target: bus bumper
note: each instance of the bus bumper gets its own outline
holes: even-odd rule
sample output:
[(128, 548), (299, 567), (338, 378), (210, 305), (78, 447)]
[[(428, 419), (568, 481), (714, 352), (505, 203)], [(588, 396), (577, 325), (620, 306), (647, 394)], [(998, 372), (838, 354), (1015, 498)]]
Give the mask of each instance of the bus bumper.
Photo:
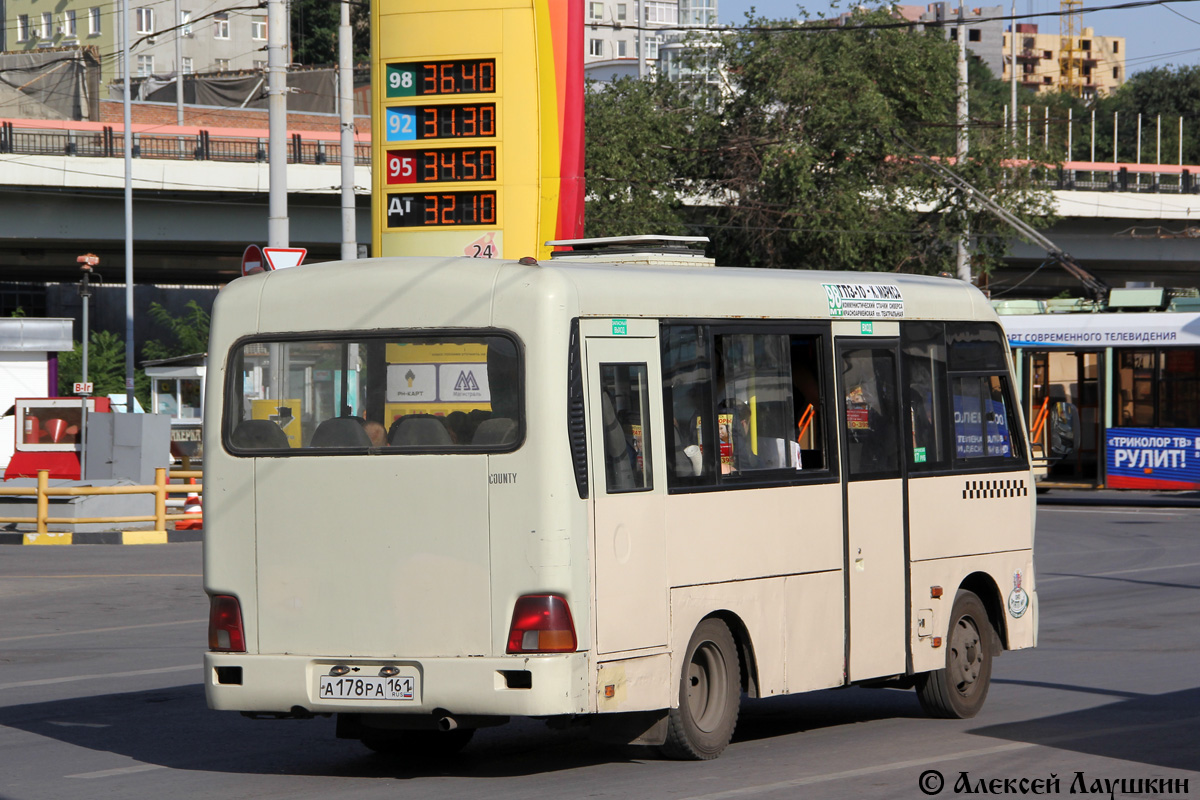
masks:
[[(506, 657), (391, 659), (365, 658), (315, 658), (303, 656), (208, 652), (204, 657), (206, 698), (210, 709), (279, 714), (375, 713), (429, 715), (435, 712), (468, 715), (549, 716), (587, 712), (588, 702), (588, 653)], [(347, 676), (379, 676), (384, 669), (395, 668), (400, 676), (414, 678), (412, 699), (338, 699), (322, 695), (321, 678), (337, 671), (335, 667), (348, 668)]]

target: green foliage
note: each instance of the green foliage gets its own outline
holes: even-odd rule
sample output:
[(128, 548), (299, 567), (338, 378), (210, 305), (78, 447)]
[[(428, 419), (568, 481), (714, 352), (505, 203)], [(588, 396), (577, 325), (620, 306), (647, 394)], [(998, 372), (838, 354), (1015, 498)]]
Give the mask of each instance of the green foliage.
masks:
[[(336, 0), (291, 0), (291, 36), (293, 47), (293, 58), (296, 63), (311, 66), (336, 64), (338, 60), (338, 31), (340, 20), (340, 2)], [(354, 40), (353, 55), (356, 64), (369, 60), (369, 2), (355, 0), (351, 5), (351, 26)]]
[(23, 307), (19, 306), (15, 309), (14, 309), (10, 315), (10, 318), (23, 318), (27, 316), (27, 315)]
[[(90, 338), (88, 357), (88, 378), (94, 385), (93, 396), (104, 396), (112, 393), (125, 394), (125, 348), (123, 340), (111, 331), (93, 331)], [(82, 381), (82, 344), (75, 343), (73, 350), (59, 354), (58, 379), (58, 391), (61, 396), (73, 396), (73, 383)], [(150, 390), (149, 380), (141, 370), (135, 370), (135, 395), (145, 409), (149, 406)]]
[(645, 234), (679, 235), (684, 233), (682, 197), (686, 191), (692, 151), (688, 144), (696, 125), (692, 108), (677, 86), (665, 80), (650, 81), (625, 78), (606, 84), (590, 84), (585, 100), (586, 136), (585, 171), (587, 189), (586, 236), (593, 237)]
[[(756, 19), (702, 54), (706, 58), (716, 55), (724, 66), (730, 90), (721, 96), (651, 82), (619, 81), (588, 97), (588, 236), (695, 231), (712, 235), (717, 263), (734, 266), (929, 272), (953, 271), (957, 236), (970, 223), (974, 271), (987, 272), (1003, 254), (1011, 230), (951, 189), (921, 163), (932, 156), (1033, 224), (1045, 224), (1050, 194), (1036, 186), (1035, 165), (1001, 164), (1012, 157), (1011, 139), (998, 125), (974, 124), (969, 161), (955, 165), (956, 49), (939, 34), (858, 27), (893, 20), (887, 11), (858, 12), (842, 30), (805, 30), (805, 25)], [(972, 79), (979, 90), (979, 112), (990, 115), (1003, 107), (1002, 91), (984, 67)]]
[(207, 352), (210, 316), (196, 301), (192, 300), (186, 304), (186, 310), (181, 316), (176, 317), (160, 304), (155, 302), (150, 303), (148, 314), (158, 324), (166, 329), (174, 340), (174, 344), (166, 344), (156, 339), (145, 343), (142, 350), (143, 359), (153, 360)]

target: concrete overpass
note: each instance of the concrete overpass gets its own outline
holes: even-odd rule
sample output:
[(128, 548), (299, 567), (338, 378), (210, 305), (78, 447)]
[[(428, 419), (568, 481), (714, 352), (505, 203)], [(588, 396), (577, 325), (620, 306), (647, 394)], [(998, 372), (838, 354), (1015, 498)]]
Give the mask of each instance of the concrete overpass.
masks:
[[(138, 283), (217, 285), (237, 276), (245, 244), (266, 242), (268, 169), (262, 154), (267, 131), (155, 128), (138, 133), (135, 125), (135, 140), (143, 157), (133, 159), (135, 279)], [(74, 257), (87, 251), (97, 253), (110, 282), (124, 279), (123, 161), (119, 136), (95, 123), (25, 123), (0, 138), (0, 281), (75, 281), (79, 275)], [(1200, 200), (1194, 167), (1079, 163), (1069, 165), (1054, 193), (1062, 220), (1044, 232), (1083, 266), (1116, 287), (1130, 280), (1152, 281), (1162, 286), (1200, 287)], [(288, 173), (291, 245), (309, 248), (309, 262), (340, 258), (340, 155), (336, 133), (294, 133)], [(1019, 294), (1051, 296), (1078, 288), (1071, 277), (1052, 265), (1037, 269), (1044, 259), (1039, 248), (1015, 241), (1008, 264), (991, 277), (997, 292), (1022, 281)], [(361, 137), (356, 146), (357, 238), (363, 244), (370, 242), (370, 189), (369, 142)]]

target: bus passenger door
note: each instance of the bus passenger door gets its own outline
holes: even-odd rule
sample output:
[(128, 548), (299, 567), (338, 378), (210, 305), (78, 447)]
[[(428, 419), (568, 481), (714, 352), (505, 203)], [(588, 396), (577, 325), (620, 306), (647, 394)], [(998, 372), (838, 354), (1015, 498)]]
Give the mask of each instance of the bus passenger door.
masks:
[[(664, 517), (665, 484), (663, 469), (662, 395), (656, 322), (632, 320), (588, 320), (581, 327), (584, 335), (587, 387), (590, 492), (593, 515), (596, 652), (612, 653), (667, 645), (667, 602)], [(621, 335), (589, 336), (589, 330), (622, 331)]]
[(897, 340), (839, 339), (837, 366), (840, 396), (846, 506), (845, 562), (848, 636), (847, 670), (849, 681), (905, 673), (907, 662), (907, 596), (903, 465), (901, 456), (902, 420), (900, 415)]

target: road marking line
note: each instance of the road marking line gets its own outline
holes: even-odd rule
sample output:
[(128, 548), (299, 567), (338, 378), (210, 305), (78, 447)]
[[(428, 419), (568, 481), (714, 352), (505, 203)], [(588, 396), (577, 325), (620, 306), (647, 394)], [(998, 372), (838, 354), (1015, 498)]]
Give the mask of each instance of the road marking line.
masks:
[(78, 630), (0, 638), (0, 642), (8, 642), (29, 640), (72, 635), (114, 632), (148, 628), (195, 624), (208, 621), (202, 618), (172, 622), (151, 623), (123, 626)]
[(0, 690), (16, 688), (50, 685), (90, 680), (132, 677), (203, 669), (199, 663), (187, 665), (122, 672), (117, 672), (32, 680), (0, 684)]
[(919, 767), (951, 760), (1002, 753), (1032, 748), (1040, 745), (1034, 743), (1016, 742), (933, 757), (909, 760), (838, 772), (812, 776), (774, 783), (743, 787), (726, 791), (688, 797), (680, 800), (721, 800), (759, 794), (856, 777)]
[(1200, 566), (1200, 562), (1192, 562), (1194, 563), (1174, 564), (1117, 570), (1092, 574), (1072, 575), (1050, 575), (1044, 578), (1039, 577), (1037, 581), (1038, 585), (1062, 580), (1096, 578), (1173, 569), (1180, 569)]
[(167, 768), (163, 765), (145, 764), (141, 764), (133, 766), (64, 776), (67, 778), (82, 779), (90, 779), (132, 774), (162, 769)]

